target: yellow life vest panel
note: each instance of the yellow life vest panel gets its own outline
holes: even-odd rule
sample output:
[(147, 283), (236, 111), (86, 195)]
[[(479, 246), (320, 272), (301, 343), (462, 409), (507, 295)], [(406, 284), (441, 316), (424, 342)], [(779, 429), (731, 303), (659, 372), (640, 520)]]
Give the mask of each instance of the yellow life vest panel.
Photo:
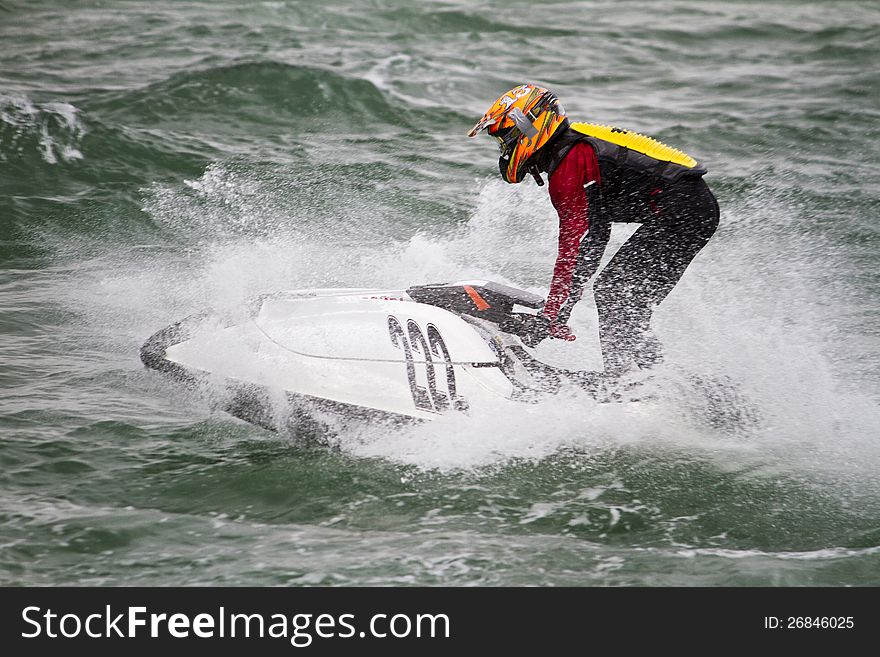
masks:
[(697, 166), (697, 160), (680, 150), (667, 145), (645, 135), (612, 126), (580, 122), (569, 125), (572, 129), (578, 132), (643, 154), (655, 160), (673, 163), (688, 168), (693, 168)]

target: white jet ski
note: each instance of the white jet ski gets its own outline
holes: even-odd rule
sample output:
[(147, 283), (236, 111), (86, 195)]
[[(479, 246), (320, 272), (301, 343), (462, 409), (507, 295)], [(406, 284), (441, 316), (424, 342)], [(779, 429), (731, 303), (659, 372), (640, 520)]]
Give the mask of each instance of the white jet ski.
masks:
[(415, 286), (405, 290), (331, 289), (291, 291), (260, 296), (235, 318), (199, 313), (153, 334), (140, 350), (144, 365), (188, 382), (222, 379), (235, 393), (225, 409), (240, 418), (265, 426), (273, 425), (264, 405), (282, 393), (293, 407), (305, 413), (315, 407), (353, 416), (399, 420), (430, 420), (444, 413), (471, 412), (478, 416), (482, 407), (497, 410), (499, 400), (532, 401), (541, 393), (554, 392), (578, 374), (544, 364), (533, 357), (513, 332), (526, 313), (534, 313), (544, 302), (538, 295), (499, 284), (482, 280)]

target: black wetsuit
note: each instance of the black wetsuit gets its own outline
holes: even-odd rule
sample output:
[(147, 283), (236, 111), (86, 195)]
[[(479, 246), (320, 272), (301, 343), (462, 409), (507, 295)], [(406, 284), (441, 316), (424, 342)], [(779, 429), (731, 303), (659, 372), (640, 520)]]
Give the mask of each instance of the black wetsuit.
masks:
[(606, 159), (597, 158), (595, 148), (571, 132), (544, 148), (538, 161), (540, 169), (550, 174), (550, 194), (560, 218), (560, 242), (556, 268), (544, 312), (553, 325), (564, 325), (590, 277), (595, 273), (609, 239), (612, 222), (639, 223), (637, 230), (621, 247), (595, 280), (593, 286), (598, 312), (600, 340), (606, 374), (621, 375), (633, 366), (648, 367), (660, 359), (659, 346), (650, 329), (651, 313), (679, 281), (690, 262), (709, 240), (718, 226), (719, 208), (716, 199), (701, 176), (703, 170), (669, 179)]

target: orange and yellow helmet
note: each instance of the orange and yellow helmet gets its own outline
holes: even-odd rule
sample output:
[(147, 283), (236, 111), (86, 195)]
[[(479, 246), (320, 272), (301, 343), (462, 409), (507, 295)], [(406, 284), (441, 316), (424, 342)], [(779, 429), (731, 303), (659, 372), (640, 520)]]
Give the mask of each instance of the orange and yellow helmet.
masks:
[[(507, 92), (497, 99), (467, 135), (472, 138), (483, 129), (498, 140), (501, 153), (499, 166), (503, 179), (509, 183), (520, 183), (531, 168), (530, 158), (547, 143), (557, 130), (565, 121), (565, 112), (555, 95), (547, 89), (533, 84), (523, 84)], [(535, 168), (536, 180), (543, 184)]]

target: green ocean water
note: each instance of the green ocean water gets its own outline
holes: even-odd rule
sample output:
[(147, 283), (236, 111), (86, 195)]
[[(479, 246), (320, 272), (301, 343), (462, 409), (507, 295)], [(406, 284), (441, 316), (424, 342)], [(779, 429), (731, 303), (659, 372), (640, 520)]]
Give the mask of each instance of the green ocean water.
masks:
[[(880, 257), (877, 222), (880, 211), (880, 5), (867, 1), (410, 2), (405, 0), (240, 2), (0, 0), (0, 583), (34, 585), (775, 585), (880, 586)], [(719, 230), (654, 317), (670, 370), (731, 381), (740, 395), (724, 411), (750, 418), (732, 428), (705, 421), (706, 398), (684, 384), (661, 391), (668, 410), (643, 416), (577, 399), (552, 398), (500, 417), (457, 416), (410, 428), (349, 423), (324, 436), (297, 425), (268, 432), (224, 414), (210, 390), (188, 390), (141, 366), (137, 349), (154, 331), (205, 307), (230, 308), (253, 295), (295, 287), (389, 287), (481, 276), (545, 294), (554, 257), (556, 216), (543, 188), (501, 182), (493, 141), (464, 135), (497, 95), (525, 80), (552, 87), (574, 119), (620, 125), (649, 134), (704, 159), (723, 213)], [(590, 341), (589, 298), (572, 320), (581, 343)]]

